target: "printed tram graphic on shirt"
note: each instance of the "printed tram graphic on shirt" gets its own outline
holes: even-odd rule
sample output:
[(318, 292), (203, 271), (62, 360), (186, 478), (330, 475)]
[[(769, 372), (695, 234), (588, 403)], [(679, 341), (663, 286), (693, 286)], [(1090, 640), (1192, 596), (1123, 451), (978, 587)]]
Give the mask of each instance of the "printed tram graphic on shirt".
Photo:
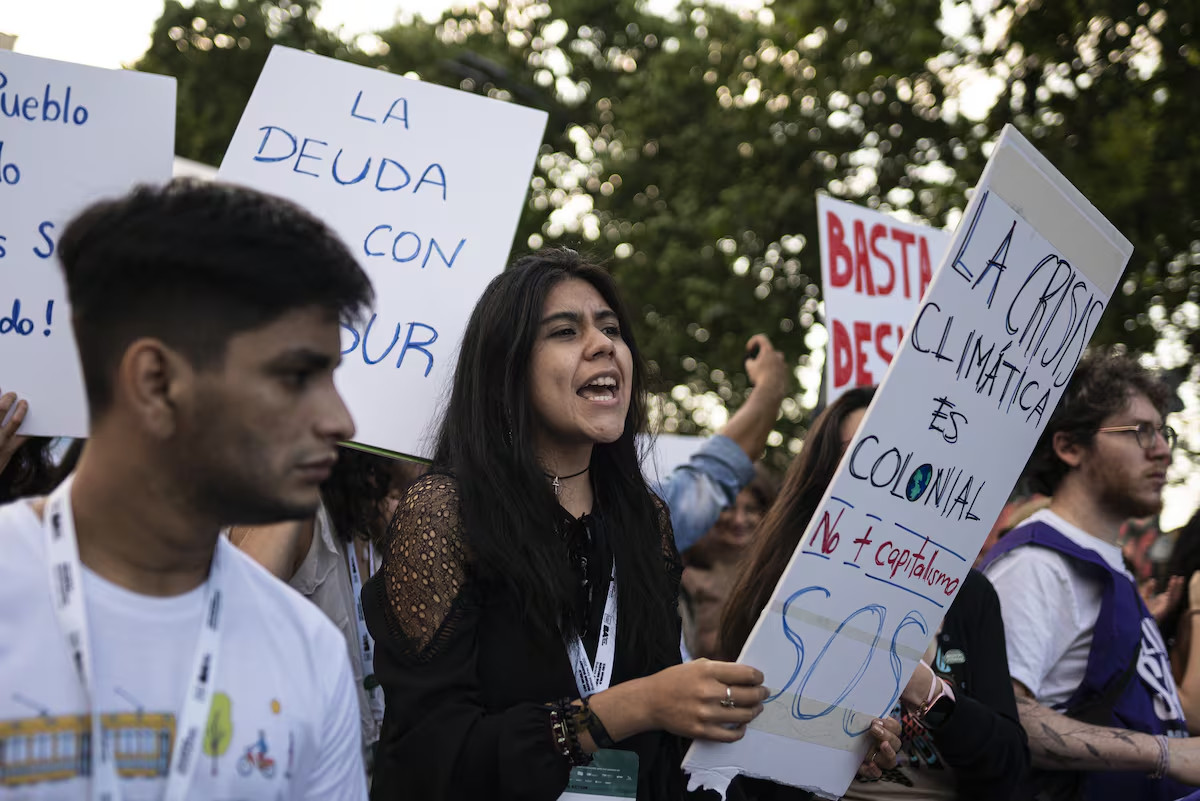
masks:
[[(90, 775), (92, 764), (92, 741), (91, 718), (86, 715), (41, 716), (0, 722), (0, 787), (15, 787), (27, 784), (66, 780)], [(174, 713), (133, 712), (101, 714), (101, 728), (113, 744), (118, 773), (123, 778), (152, 778), (166, 776), (176, 727)]]
[[(90, 777), (93, 768), (92, 717), (82, 714), (51, 715), (35, 702), (16, 693), (13, 699), (39, 710), (40, 714), (27, 718), (0, 720), (0, 789)], [(100, 714), (100, 723), (104, 738), (113, 751), (119, 776), (123, 779), (161, 779), (167, 777), (178, 724), (175, 713), (140, 710)], [(294, 732), (287, 728), (287, 751), (279, 756), (270, 751), (266, 726), (252, 730), (253, 742), (235, 742), (232, 698), (224, 692), (214, 692), (202, 738), (202, 752), (208, 761), (206, 772), (213, 777), (220, 775), (219, 761), (232, 760), (239, 781), (274, 779), (280, 767), (285, 781), (292, 778), (296, 746)], [(272, 699), (267, 709), (276, 717), (283, 711), (279, 699)], [(118, 686), (114, 692), (134, 700)], [(282, 738), (282, 730), (270, 736)], [(281, 766), (277, 761), (280, 756), (286, 758)]]

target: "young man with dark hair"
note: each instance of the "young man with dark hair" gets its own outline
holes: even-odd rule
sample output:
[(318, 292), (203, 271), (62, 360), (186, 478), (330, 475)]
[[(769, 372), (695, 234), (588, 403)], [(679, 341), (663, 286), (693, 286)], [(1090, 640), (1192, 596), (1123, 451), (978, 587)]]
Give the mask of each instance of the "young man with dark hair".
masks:
[(1053, 496), (1052, 503), (1002, 538), (986, 557), (985, 571), (1001, 599), (1010, 674), (1041, 790), (1051, 798), (1114, 799), (1176, 799), (1200, 782), (1200, 740), (1189, 739), (1164, 643), (1116, 544), (1122, 524), (1130, 518), (1157, 514), (1176, 432), (1164, 424), (1170, 394), (1166, 386), (1128, 356), (1096, 352), (1084, 356), (1040, 439), (1025, 473), (1033, 490)]
[(90, 406), (91, 434), (74, 475), (48, 497), (0, 506), (0, 799), (13, 789), (23, 798), (141, 798), (221, 798), (364, 799), (366, 795), (351, 667), (339, 631), (317, 610), (220, 537), (222, 527), (311, 515), (336, 457), (336, 443), (353, 436), (353, 423), (332, 381), (340, 357), (339, 320), (360, 314), (373, 299), (369, 280), (331, 230), (289, 202), (230, 186), (174, 183), (94, 205), (67, 226), (59, 245)]

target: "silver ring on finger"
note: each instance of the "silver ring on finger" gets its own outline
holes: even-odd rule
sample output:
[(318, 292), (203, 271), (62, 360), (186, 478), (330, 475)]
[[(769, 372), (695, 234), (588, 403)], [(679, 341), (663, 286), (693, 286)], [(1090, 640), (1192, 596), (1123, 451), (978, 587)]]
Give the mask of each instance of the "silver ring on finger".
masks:
[(720, 706), (727, 708), (735, 708), (736, 704), (733, 698), (732, 689), (730, 686), (726, 686), (726, 691), (725, 698), (720, 701)]

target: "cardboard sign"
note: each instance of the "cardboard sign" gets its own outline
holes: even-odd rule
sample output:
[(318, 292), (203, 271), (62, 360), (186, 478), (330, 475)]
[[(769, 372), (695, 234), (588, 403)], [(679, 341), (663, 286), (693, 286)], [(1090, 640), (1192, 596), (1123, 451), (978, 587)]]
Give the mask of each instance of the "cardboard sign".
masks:
[(903, 223), (885, 214), (819, 194), (817, 203), (825, 324), (829, 336), (825, 368), (826, 402), (831, 403), (849, 388), (880, 384), (932, 279), (932, 268), (941, 263), (950, 235), (931, 227)]
[(93, 201), (126, 193), (137, 182), (161, 183), (171, 178), (174, 141), (175, 79), (129, 71), (101, 69), (0, 51), (0, 366), (0, 391), (15, 391), (30, 404), (20, 433), (38, 436), (87, 436), (87, 405), (63, 277), (55, 253), (59, 237), (71, 217)]
[(741, 741), (727, 746), (697, 743), (684, 761), (694, 783), (722, 790), (736, 773), (759, 776), (833, 797), (843, 794), (869, 746), (868, 723), (892, 708), (946, 612), (1063, 391), (1132, 252), (1132, 246), (1011, 127), (1006, 127), (947, 253), (881, 387), (739, 659), (763, 670), (772, 695)]
[(456, 350), (470, 312), (487, 282), (505, 267), (547, 115), (539, 111), (279, 46), (272, 50), (220, 168), (219, 178), (290, 198), (325, 220), (343, 239), (370, 276), (376, 292), (376, 307), (359, 326), (343, 326), (343, 365), (338, 372), (338, 385), (356, 421), (358, 442), (414, 456), (429, 456), (433, 444), (426, 437), (432, 432), (453, 371)]

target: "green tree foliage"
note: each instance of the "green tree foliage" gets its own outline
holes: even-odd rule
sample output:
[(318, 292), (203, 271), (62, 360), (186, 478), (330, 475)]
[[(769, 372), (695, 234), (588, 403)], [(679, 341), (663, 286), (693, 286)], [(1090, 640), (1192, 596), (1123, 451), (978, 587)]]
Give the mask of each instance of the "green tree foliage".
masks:
[[(741, 350), (750, 334), (764, 330), (797, 364), (808, 364), (820, 297), (815, 191), (944, 226), (955, 225), (1002, 124), (1013, 122), (1136, 244), (1126, 279), (1096, 338), (1148, 351), (1164, 335), (1199, 347), (1200, 223), (1189, 187), (1200, 164), (1200, 138), (1186, 122), (1196, 116), (1199, 56), (1193, 44), (1199, 6), (1112, 0), (1066, 3), (1025, 0), (940, 4), (902, 0), (778, 0), (765, 10), (739, 12), (685, 1), (667, 18), (632, 0), (506, 0), (490, 7), (450, 10), (437, 22), (410, 20), (352, 46), (312, 26), (313, 1), (200, 0), (189, 11), (169, 0), (151, 50), (138, 66), (177, 75), (181, 82), (180, 153), (217, 163), (272, 40), (549, 111), (550, 117), (513, 251), (559, 242), (605, 257), (642, 318), (641, 344), (658, 371), (662, 396), (658, 411), (679, 432), (712, 426), (708, 413), (717, 398), (736, 408), (747, 389)], [(779, 431), (792, 448), (803, 431), (805, 408), (789, 399)], [(238, 38), (234, 47), (195, 44), (219, 31)]]
[(224, 692), (216, 692), (213, 697), (211, 703), (203, 740), (203, 753), (213, 759), (211, 771), (213, 776), (217, 774), (218, 759), (228, 750), (232, 737), (231, 698)]
[(1008, 120), (1016, 124), (1136, 247), (1125, 279), (1101, 323), (1096, 340), (1125, 343), (1133, 351), (1150, 352), (1162, 337), (1187, 345), (1174, 360), (1180, 378), (1190, 370), (1190, 355), (1200, 350), (1200, 202), (1193, 188), (1200, 179), (1200, 135), (1190, 122), (1200, 116), (1200, 48), (1200, 4), (1114, 0), (1066, 3), (1033, 0), (1002, 3), (997, 13), (1010, 23), (990, 47), (980, 47), (979, 59), (1004, 87), (984, 126), (991, 129)]
[(334, 35), (312, 22), (320, 3), (315, 0), (243, 0), (233, 3), (216, 0), (198, 0), (186, 7), (177, 0), (166, 0), (163, 13), (154, 27), (151, 46), (134, 66), (136, 70), (174, 76), (177, 80), (176, 154), (218, 166), (273, 43), (340, 58), (348, 57), (352, 50)]

